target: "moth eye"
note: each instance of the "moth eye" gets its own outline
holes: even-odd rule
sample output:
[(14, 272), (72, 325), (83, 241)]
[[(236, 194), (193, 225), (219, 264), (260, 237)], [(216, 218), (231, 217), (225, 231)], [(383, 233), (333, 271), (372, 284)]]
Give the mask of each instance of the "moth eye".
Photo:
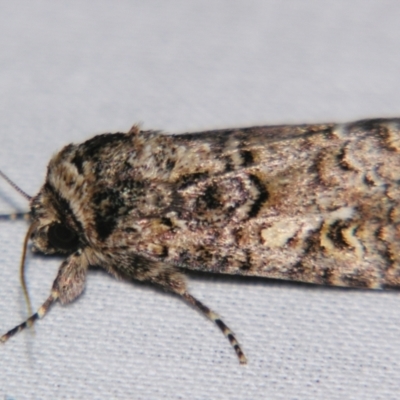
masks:
[(54, 248), (58, 249), (67, 250), (71, 250), (77, 247), (79, 243), (78, 236), (75, 231), (60, 223), (55, 223), (50, 226), (48, 232), (48, 239), (50, 243)]

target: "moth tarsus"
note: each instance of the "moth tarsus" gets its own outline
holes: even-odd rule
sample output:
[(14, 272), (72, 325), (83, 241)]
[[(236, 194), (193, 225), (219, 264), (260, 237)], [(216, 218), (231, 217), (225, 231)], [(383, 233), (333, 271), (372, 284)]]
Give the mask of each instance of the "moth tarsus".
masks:
[(36, 320), (43, 318), (50, 308), (54, 303), (57, 299), (57, 293), (52, 293), (42, 306), (38, 310), (37, 312), (33, 314), (25, 321), (19, 325), (18, 325), (0, 337), (0, 343), (4, 343), (13, 336), (23, 330), (32, 326)]
[(400, 139), (400, 119), (375, 119), (343, 124), (289, 125), (256, 127), (171, 135), (141, 130), (135, 126), (128, 132), (98, 135), (78, 145), (69, 144), (50, 160), (44, 185), (33, 199), (18, 188), (30, 201), (31, 228), (30, 239), (35, 250), (47, 254), (61, 253), (66, 256), (53, 285), (52, 294), (39, 311), (27, 321), (2, 337), (2, 342), (43, 316), (54, 302), (69, 303), (83, 292), (88, 266), (100, 266), (117, 278), (150, 282), (179, 295), (215, 323), (229, 340), (243, 364), (246, 359), (234, 335), (216, 313), (189, 294), (183, 273), (184, 269), (249, 276), (256, 276), (338, 286), (376, 288), (400, 286)]
[(29, 221), (30, 219), (30, 213), (28, 212), (19, 212), (21, 213), (16, 213), (4, 214), (0, 215), (0, 220), (4, 221), (8, 221), (12, 220), (13, 221), (18, 220), (22, 220)]
[(241, 364), (247, 364), (247, 359), (242, 350), (240, 345), (237, 340), (234, 334), (230, 329), (223, 321), (220, 316), (211, 310), (206, 306), (187, 292), (183, 293), (183, 298), (190, 304), (218, 326), (226, 338), (227, 338), (234, 349)]

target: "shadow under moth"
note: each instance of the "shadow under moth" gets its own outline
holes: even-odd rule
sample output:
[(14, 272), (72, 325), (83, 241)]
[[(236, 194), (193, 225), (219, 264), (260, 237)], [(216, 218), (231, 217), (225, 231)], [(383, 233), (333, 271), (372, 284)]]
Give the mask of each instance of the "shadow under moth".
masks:
[(44, 184), (36, 196), (30, 197), (14, 185), (30, 202), (30, 227), (26, 236), (24, 251), (31, 240), (33, 250), (46, 254), (63, 253), (66, 258), (61, 265), (48, 298), (35, 314), (0, 338), (1, 343), (44, 316), (55, 301), (67, 305), (83, 292), (88, 268), (97, 265), (119, 279), (149, 282), (178, 295), (216, 324), (231, 343), (241, 363), (245, 363), (246, 359), (234, 335), (219, 316), (187, 292), (184, 269), (227, 274), (264, 277), (328, 285), (378, 289), (400, 287), (400, 119), (374, 119), (342, 124), (266, 126), (169, 135), (154, 131), (144, 131), (135, 126), (127, 133), (101, 134), (81, 143), (66, 146), (50, 160)]

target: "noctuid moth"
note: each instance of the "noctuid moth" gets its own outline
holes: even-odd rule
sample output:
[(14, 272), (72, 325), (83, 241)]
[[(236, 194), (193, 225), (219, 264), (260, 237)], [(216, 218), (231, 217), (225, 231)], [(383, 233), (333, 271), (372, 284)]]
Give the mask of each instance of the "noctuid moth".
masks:
[(21, 191), (30, 201), (30, 227), (25, 241), (31, 241), (34, 250), (47, 254), (60, 253), (65, 255), (49, 297), (35, 314), (0, 338), (2, 343), (46, 314), (53, 303), (67, 304), (80, 295), (84, 288), (88, 266), (100, 266), (118, 279), (148, 281), (180, 296), (216, 324), (232, 344), (242, 364), (246, 359), (234, 335), (220, 317), (188, 292), (184, 275), (185, 269), (219, 273), (273, 278), (327, 285), (369, 288), (400, 287), (400, 119), (374, 119), (345, 124), (332, 124), (254, 127), (172, 135), (140, 130), (136, 125), (127, 133), (101, 134), (77, 145), (71, 143), (50, 159), (44, 184), (37, 195), (32, 198)]

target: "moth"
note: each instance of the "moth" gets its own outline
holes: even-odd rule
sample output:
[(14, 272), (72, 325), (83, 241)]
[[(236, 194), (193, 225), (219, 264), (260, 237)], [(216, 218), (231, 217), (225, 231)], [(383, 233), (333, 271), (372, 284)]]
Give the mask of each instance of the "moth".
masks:
[(400, 119), (375, 119), (342, 124), (264, 126), (171, 135), (134, 126), (128, 133), (101, 134), (81, 143), (66, 146), (50, 160), (44, 184), (36, 196), (29, 197), (31, 222), (25, 241), (31, 241), (33, 250), (46, 254), (65, 254), (48, 298), (35, 314), (0, 338), (1, 343), (44, 316), (55, 301), (65, 305), (77, 298), (83, 291), (88, 268), (93, 265), (103, 268), (116, 278), (148, 282), (178, 295), (216, 324), (231, 343), (241, 363), (247, 360), (234, 335), (220, 317), (188, 292), (184, 273), (186, 269), (216, 273), (273, 278), (317, 284), (377, 289), (399, 287), (400, 281)]

